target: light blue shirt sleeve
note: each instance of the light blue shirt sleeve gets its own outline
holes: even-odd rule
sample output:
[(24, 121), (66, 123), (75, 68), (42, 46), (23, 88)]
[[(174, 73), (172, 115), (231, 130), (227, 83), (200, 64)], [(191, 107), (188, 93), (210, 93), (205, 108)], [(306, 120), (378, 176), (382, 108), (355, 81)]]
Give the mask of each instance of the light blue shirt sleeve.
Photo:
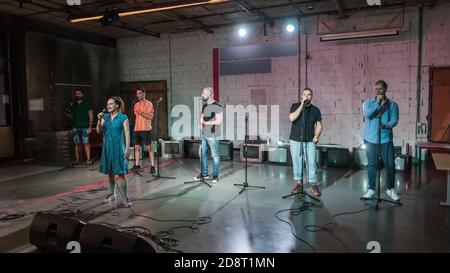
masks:
[(365, 117), (368, 118), (376, 111), (378, 110), (378, 104), (373, 100), (368, 100), (363, 103), (363, 112)]
[(392, 129), (398, 124), (399, 118), (399, 109), (397, 103), (391, 101), (390, 109), (391, 113), (390, 120), (388, 123), (384, 124), (386, 127), (387, 128)]

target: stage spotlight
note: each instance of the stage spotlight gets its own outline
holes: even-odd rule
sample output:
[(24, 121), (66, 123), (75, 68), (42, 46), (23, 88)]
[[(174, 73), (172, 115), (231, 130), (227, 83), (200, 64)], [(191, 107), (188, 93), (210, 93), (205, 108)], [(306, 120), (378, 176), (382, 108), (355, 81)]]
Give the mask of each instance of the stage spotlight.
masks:
[(109, 8), (108, 8), (102, 18), (99, 20), (103, 26), (106, 26), (111, 25), (111, 24), (119, 19), (119, 15), (117, 9)]
[(295, 26), (291, 24), (288, 24), (286, 27), (286, 31), (290, 33), (291, 33), (295, 30)]
[(239, 36), (242, 37), (243, 37), (247, 36), (247, 30), (244, 28), (240, 28), (238, 31)]

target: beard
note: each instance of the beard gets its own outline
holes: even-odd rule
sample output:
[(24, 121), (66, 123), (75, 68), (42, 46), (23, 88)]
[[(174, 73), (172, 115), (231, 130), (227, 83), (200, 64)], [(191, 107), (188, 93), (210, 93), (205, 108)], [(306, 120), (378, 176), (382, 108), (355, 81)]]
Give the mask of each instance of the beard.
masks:
[(82, 99), (82, 97), (80, 96), (75, 96), (75, 98), (77, 101)]
[(202, 97), (202, 101), (205, 102), (209, 101), (208, 100), (208, 98), (206, 98)]

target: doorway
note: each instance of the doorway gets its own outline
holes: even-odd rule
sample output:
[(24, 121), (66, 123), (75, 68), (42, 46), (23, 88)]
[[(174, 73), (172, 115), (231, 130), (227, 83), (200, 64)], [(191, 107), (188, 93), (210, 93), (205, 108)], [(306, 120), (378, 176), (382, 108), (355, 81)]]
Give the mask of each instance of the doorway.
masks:
[[(120, 92), (121, 96), (125, 103), (126, 107), (126, 113), (129, 118), (130, 122), (131, 128), (134, 128), (134, 124), (135, 118), (133, 110), (133, 102), (136, 101), (136, 93), (135, 91), (137, 87), (143, 88), (146, 92), (146, 99), (152, 102), (154, 107), (156, 111), (156, 102), (159, 98), (163, 98), (159, 105), (158, 121), (157, 128), (157, 138), (166, 140), (169, 138), (168, 129), (168, 116), (167, 93), (167, 85), (165, 80), (163, 81), (133, 82), (120, 82)], [(156, 121), (156, 113), (155, 111), (153, 122), (152, 120), (152, 126), (154, 126)]]
[(450, 71), (450, 67), (441, 67), (437, 68), (431, 68), (430, 83), (430, 103), (429, 107), (430, 111), (429, 122), (429, 141), (446, 143), (450, 143)]

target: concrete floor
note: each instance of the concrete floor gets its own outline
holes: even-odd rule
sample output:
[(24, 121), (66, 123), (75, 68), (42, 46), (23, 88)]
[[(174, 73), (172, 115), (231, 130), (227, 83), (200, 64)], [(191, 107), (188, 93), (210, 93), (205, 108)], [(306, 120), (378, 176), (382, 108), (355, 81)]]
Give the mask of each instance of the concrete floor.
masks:
[[(292, 167), (264, 164), (248, 164), (248, 184), (266, 186), (266, 189), (249, 189), (238, 195), (241, 188), (232, 185), (244, 181), (244, 164), (236, 161), (222, 161), (220, 182), (211, 188), (203, 184), (183, 184), (199, 173), (199, 161), (194, 159), (165, 161), (160, 174), (174, 176), (176, 180), (160, 180), (147, 183), (150, 177), (146, 172), (144, 177), (129, 175), (129, 195), (134, 203), (132, 210), (111, 204), (101, 204), (107, 193), (105, 176), (98, 173), (96, 165), (86, 168), (63, 168), (42, 173), (42, 168), (25, 164), (17, 178), (0, 181), (0, 213), (33, 212), (47, 210), (78, 209), (93, 222), (104, 222), (124, 226), (146, 226), (154, 234), (174, 227), (192, 225), (191, 221), (161, 222), (133, 215), (140, 214), (163, 220), (193, 220), (199, 217), (211, 217), (211, 223), (198, 226), (198, 230), (178, 228), (171, 237), (179, 241), (179, 245), (175, 248), (184, 252), (237, 252), (241, 253), (268, 252), (369, 252), (366, 248), (368, 241), (379, 241), (382, 252), (450, 252), (450, 209), (438, 205), (445, 199), (446, 173), (435, 170), (433, 165), (422, 166), (422, 175), (420, 181), (414, 172), (410, 177), (398, 172), (395, 183), (404, 206), (395, 206), (383, 202), (380, 210), (375, 211), (372, 203), (363, 202), (359, 198), (367, 188), (367, 170), (320, 169), (319, 176), (323, 206), (311, 208), (299, 213), (285, 211), (277, 214), (278, 217), (292, 224), (292, 231), (302, 240), (306, 241), (310, 246), (294, 237), (289, 225), (277, 219), (275, 214), (280, 210), (300, 208), (304, 203), (298, 196), (282, 199), (293, 188)], [(27, 230), (32, 219), (31, 215), (21, 220), (12, 222), (0, 222), (0, 251), (16, 251), (27, 239)], [(333, 221), (333, 215), (345, 212), (353, 212), (366, 209), (360, 213), (340, 216), (336, 218), (338, 225), (333, 230), (314, 232), (306, 230), (308, 225), (324, 225)], [(2, 168), (18, 168), (10, 165)], [(37, 170), (35, 175), (29, 168)], [(20, 173), (28, 173), (24, 177)]]

